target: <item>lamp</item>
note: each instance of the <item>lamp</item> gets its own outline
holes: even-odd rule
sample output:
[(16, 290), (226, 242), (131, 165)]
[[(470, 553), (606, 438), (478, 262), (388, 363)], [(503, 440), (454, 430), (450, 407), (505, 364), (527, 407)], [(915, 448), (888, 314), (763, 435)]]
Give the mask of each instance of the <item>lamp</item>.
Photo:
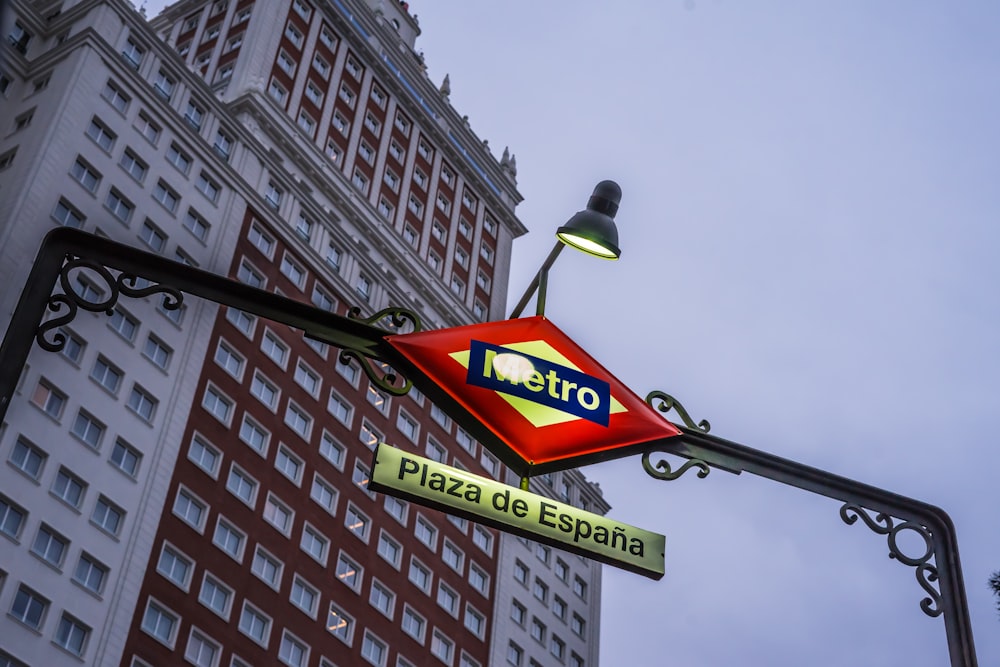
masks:
[(618, 234), (614, 219), (618, 209), (622, 192), (618, 184), (610, 180), (606, 180), (597, 184), (588, 202), (586, 209), (577, 213), (564, 225), (556, 231), (557, 242), (510, 315), (510, 320), (519, 317), (533, 294), (537, 291), (536, 315), (543, 315), (544, 311), (548, 272), (565, 245), (569, 246), (598, 257), (614, 260), (619, 259)]

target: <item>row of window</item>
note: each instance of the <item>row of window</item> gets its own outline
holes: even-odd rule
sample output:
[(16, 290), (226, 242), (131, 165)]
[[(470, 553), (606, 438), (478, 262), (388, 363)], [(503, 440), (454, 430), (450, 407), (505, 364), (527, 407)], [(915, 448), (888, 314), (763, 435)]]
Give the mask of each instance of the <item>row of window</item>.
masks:
[[(24, 584), (20, 584), (14, 596), (9, 613), (10, 617), (37, 633), (41, 632), (52, 603), (48, 598)], [(63, 610), (55, 627), (52, 641), (58, 647), (79, 658), (83, 657), (92, 631), (91, 627), (75, 616)], [(77, 571), (87, 570), (82, 557)], [(4, 575), (0, 570), (0, 580)], [(83, 577), (87, 576), (85, 571)], [(106, 572), (100, 576), (105, 576)]]
[[(524, 660), (526, 653), (524, 649), (514, 641), (509, 641), (507, 649), (506, 659), (509, 664), (519, 667), (526, 664)], [(549, 653), (554, 657), (561, 662), (565, 662), (567, 657), (567, 651), (565, 642), (555, 635), (552, 635), (549, 645)], [(585, 663), (583, 658), (574, 652), (570, 652), (569, 657), (569, 663), (570, 667), (584, 667)], [(527, 667), (541, 667), (542, 663), (530, 658), (527, 663)]]
[[(530, 574), (530, 568), (517, 558), (514, 563), (513, 578), (527, 588), (531, 579)], [(543, 603), (548, 603), (548, 597), (549, 587), (543, 578), (536, 576), (531, 587), (533, 595)], [(586, 602), (588, 586), (586, 581), (578, 575), (574, 575), (572, 586), (573, 593)], [(568, 569), (564, 561), (557, 559), (556, 576), (566, 583), (568, 576)]]
[[(35, 406), (40, 409), (55, 420), (61, 419), (65, 407), (68, 401), (68, 396), (43, 376), (38, 382), (29, 400)], [(143, 421), (152, 424), (159, 401), (150, 393), (137, 383), (133, 383), (126, 400), (126, 407)], [(121, 380), (118, 369), (99, 356), (95, 365), (92, 378), (107, 389), (109, 384), (118, 387)]]

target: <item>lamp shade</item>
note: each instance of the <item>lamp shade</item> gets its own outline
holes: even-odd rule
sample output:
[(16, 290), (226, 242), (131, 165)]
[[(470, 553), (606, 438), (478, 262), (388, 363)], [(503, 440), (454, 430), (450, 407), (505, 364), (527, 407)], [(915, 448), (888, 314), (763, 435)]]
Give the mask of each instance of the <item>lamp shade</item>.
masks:
[(618, 244), (618, 234), (614, 218), (617, 212), (621, 197), (621, 188), (613, 181), (607, 180), (599, 183), (595, 188), (588, 202), (586, 209), (577, 213), (564, 225), (556, 231), (557, 238), (565, 244), (592, 255), (607, 259), (618, 259), (620, 255)]

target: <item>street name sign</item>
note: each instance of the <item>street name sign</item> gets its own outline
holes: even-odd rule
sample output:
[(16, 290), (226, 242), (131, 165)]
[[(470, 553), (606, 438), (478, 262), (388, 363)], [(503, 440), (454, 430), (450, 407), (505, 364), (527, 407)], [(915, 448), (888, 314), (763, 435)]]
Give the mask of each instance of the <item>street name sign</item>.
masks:
[(658, 580), (665, 572), (665, 536), (644, 530), (535, 494), (416, 455), (380, 442), (376, 447), (368, 488), (460, 516)]
[(540, 316), (390, 336), (386, 340), (497, 437), (508, 450), (495, 453), (504, 461), (523, 461), (523, 469), (545, 464), (547, 470), (571, 468), (593, 460), (605, 451), (679, 435), (680, 431), (626, 387), (547, 319)]

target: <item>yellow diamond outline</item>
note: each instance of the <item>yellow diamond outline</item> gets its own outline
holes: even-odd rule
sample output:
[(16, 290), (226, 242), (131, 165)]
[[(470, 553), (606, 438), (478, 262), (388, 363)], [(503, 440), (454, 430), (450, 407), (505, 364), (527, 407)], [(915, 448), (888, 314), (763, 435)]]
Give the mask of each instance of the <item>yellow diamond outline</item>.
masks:
[[(496, 390), (495, 394), (507, 402), (536, 428), (561, 424), (579, 420), (584, 418), (520, 397), (507, 394)], [(579, 368), (546, 341), (542, 340), (534, 340), (501, 345), (503, 347), (526, 354), (582, 372)], [(468, 370), (471, 351), (466, 350), (448, 354), (464, 368)], [(610, 415), (628, 411), (626, 407), (613, 396), (610, 396)]]

